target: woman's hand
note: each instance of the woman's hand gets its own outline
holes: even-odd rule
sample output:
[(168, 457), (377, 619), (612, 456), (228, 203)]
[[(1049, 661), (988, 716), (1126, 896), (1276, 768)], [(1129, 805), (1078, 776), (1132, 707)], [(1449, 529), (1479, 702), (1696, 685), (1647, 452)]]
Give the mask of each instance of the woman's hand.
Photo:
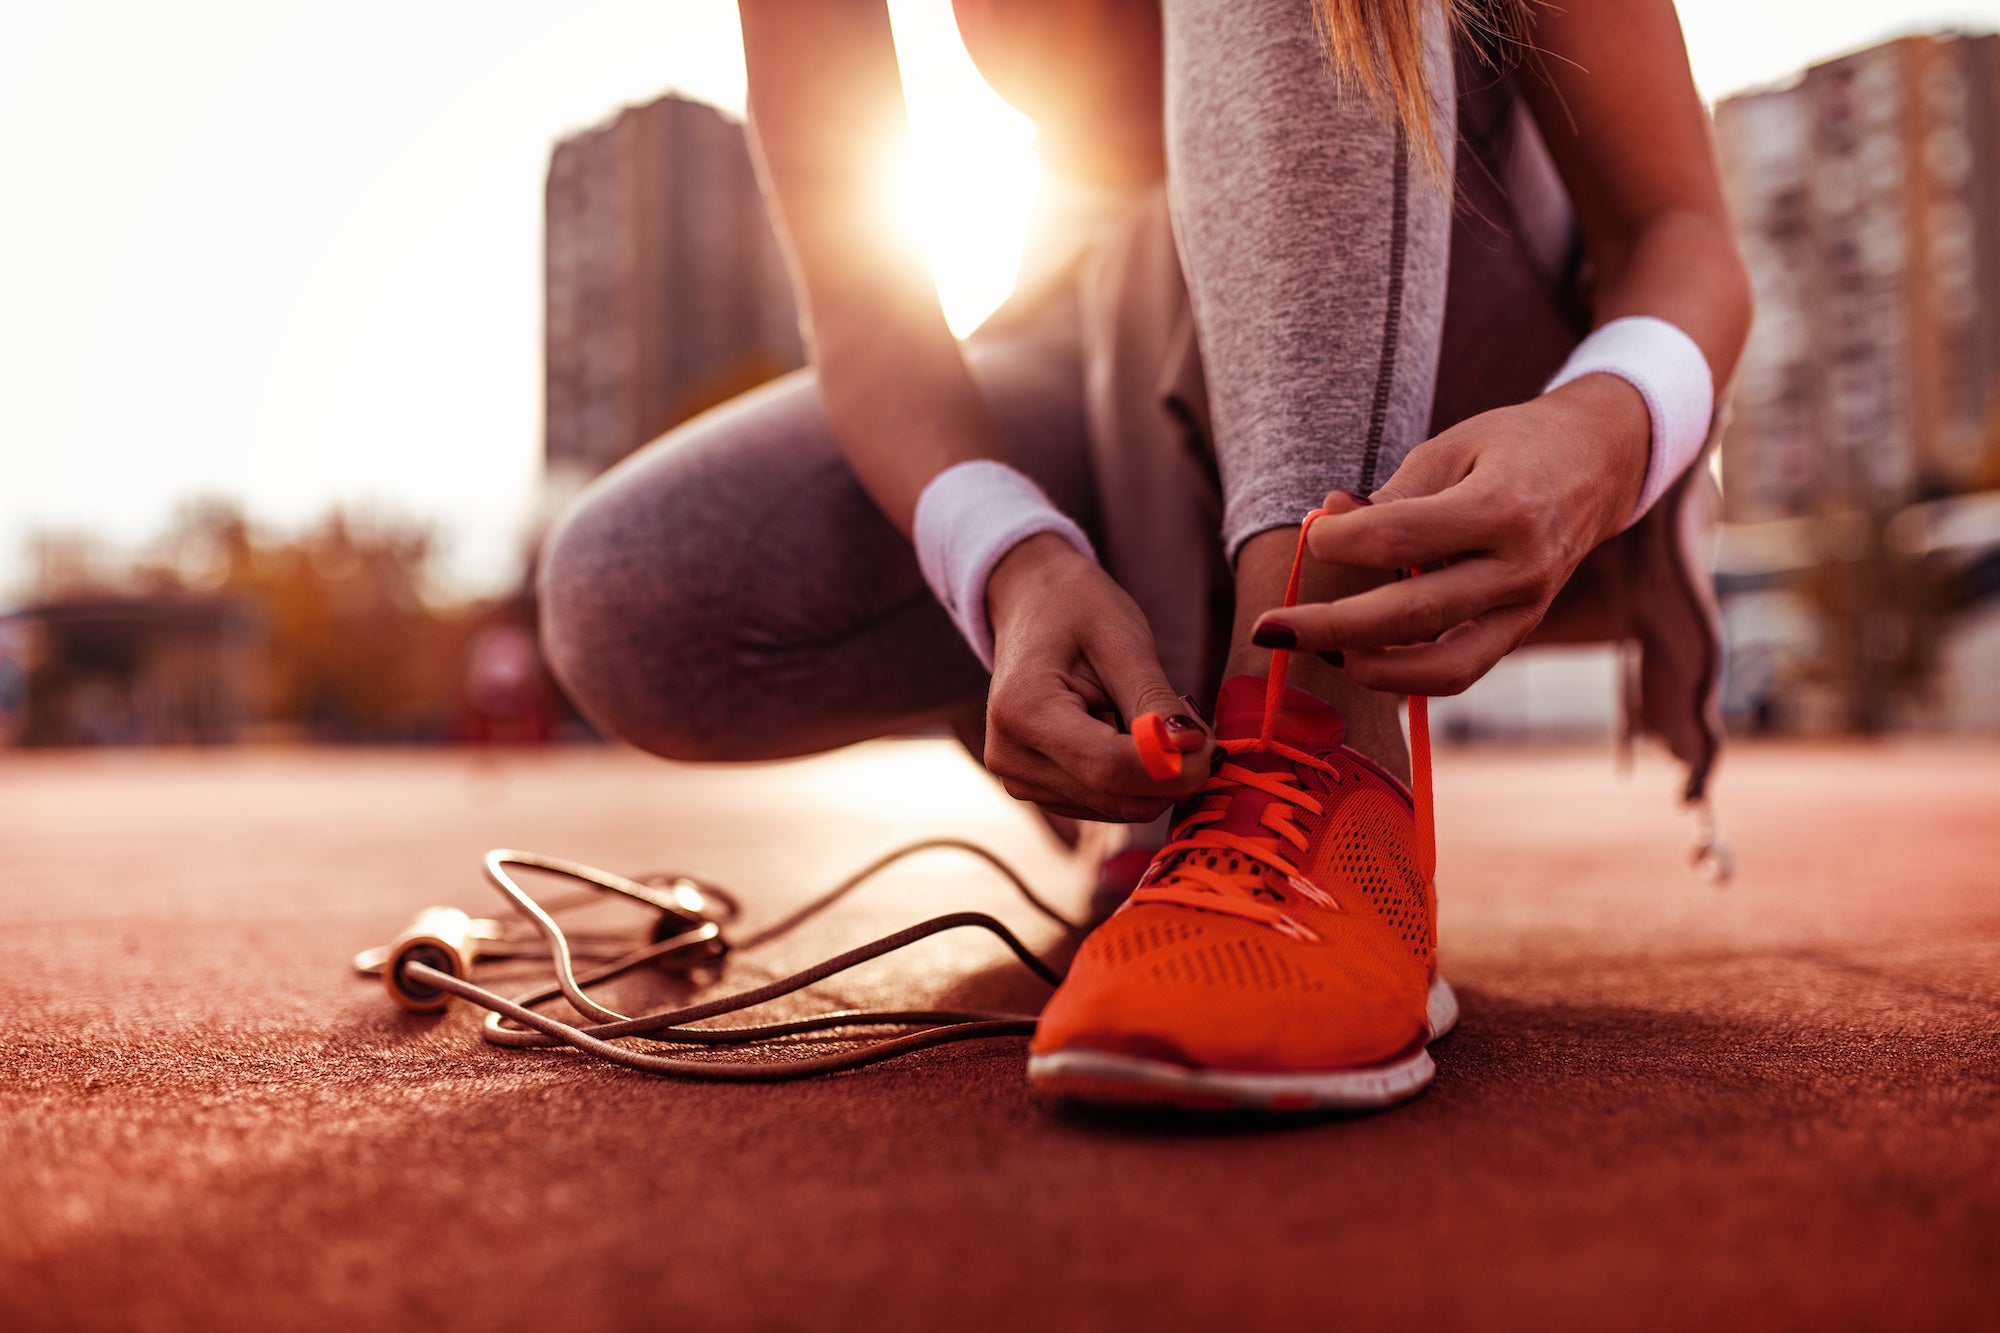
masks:
[[(1058, 537), (1043, 533), (1019, 544), (995, 567), (986, 595), (995, 636), (996, 662), (988, 701), (985, 762), (1010, 794), (1070, 817), (1138, 823), (1150, 820), (1199, 787), (1208, 775), (1212, 737), (1166, 679), (1149, 626), (1137, 605), (1100, 566)], [(1184, 755), (1181, 777), (1160, 783), (1146, 774), (1135, 742), (1107, 717), (1130, 719), (1149, 712), (1165, 718), (1170, 740)]]
[(1461, 693), (1529, 635), (1587, 552), (1622, 528), (1637, 501), (1649, 457), (1650, 425), (1643, 399), (1628, 383), (1607, 374), (1588, 375), (1538, 399), (1471, 418), (1413, 449), (1395, 475), (1365, 505), (1343, 492), (1334, 492), (1308, 534), (1308, 550), (1320, 562), (1398, 572), (1447, 562), (1444, 567), (1332, 602), (1270, 612), (1259, 621), (1252, 642), (1284, 648), (1287, 628), (1301, 650), (1341, 654), (1344, 671), (1363, 687), (1389, 692), (1435, 695)]

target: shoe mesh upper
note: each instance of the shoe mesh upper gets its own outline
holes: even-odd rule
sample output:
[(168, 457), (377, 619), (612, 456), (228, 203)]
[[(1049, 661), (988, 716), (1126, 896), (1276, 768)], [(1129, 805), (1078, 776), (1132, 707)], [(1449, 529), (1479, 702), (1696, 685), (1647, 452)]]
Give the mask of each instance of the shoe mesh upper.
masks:
[(1352, 790), (1338, 811), (1339, 818), (1316, 852), (1312, 876), (1317, 882), (1329, 878), (1357, 889), (1416, 956), (1429, 965), (1434, 948), (1434, 918), (1427, 889), (1408, 835), (1411, 818), (1408, 808), (1394, 794), (1374, 787)]

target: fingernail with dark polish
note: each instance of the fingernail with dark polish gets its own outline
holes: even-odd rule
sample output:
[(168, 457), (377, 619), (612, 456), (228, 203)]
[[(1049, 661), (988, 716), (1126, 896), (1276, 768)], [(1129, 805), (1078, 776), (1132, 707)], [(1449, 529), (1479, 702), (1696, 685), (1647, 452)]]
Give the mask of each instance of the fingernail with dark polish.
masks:
[(1260, 626), (1253, 632), (1252, 643), (1259, 647), (1270, 649), (1289, 649), (1295, 647), (1298, 641), (1296, 632), (1291, 626), (1281, 623), (1269, 623)]
[(1372, 501), (1368, 497), (1340, 489), (1337, 493), (1352, 501), (1356, 507), (1372, 507)]
[(1322, 660), (1331, 666), (1337, 668), (1344, 668), (1344, 653), (1338, 650), (1334, 650), (1319, 654)]
[(1175, 715), (1167, 717), (1164, 721), (1164, 725), (1169, 733), (1180, 734), (1190, 732), (1199, 732), (1201, 728), (1194, 718), (1184, 715)]
[(1208, 713), (1200, 704), (1195, 697), (1190, 694), (1184, 694), (1178, 697), (1186, 704), (1191, 715), (1205, 724), (1208, 718)]

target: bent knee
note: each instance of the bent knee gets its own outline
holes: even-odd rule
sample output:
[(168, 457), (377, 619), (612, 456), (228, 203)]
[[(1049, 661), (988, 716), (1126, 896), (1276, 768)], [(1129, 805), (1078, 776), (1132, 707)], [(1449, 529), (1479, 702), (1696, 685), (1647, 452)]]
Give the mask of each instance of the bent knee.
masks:
[(725, 724), (731, 680), (727, 599), (705, 581), (703, 564), (667, 534), (675, 527), (672, 514), (655, 512), (642, 524), (626, 511), (632, 500), (613, 489), (586, 491), (553, 528), (539, 559), (538, 594), (543, 652), (550, 671), (579, 712), (600, 732), (665, 758), (694, 761), (747, 759)]

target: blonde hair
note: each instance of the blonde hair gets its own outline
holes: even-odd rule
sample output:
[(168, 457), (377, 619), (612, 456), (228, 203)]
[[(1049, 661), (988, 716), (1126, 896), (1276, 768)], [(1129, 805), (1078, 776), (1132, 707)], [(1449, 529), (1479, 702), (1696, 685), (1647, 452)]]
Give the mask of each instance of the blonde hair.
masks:
[(1427, 58), (1429, 23), (1442, 20), (1447, 40), (1469, 30), (1486, 50), (1519, 39), (1524, 25), (1523, 0), (1313, 0), (1315, 26), (1331, 66), (1345, 85), (1358, 90), (1400, 125), (1418, 160), (1435, 179), (1446, 184), (1446, 160), (1437, 137), (1438, 109), (1448, 90), (1438, 87), (1438, 73)]

